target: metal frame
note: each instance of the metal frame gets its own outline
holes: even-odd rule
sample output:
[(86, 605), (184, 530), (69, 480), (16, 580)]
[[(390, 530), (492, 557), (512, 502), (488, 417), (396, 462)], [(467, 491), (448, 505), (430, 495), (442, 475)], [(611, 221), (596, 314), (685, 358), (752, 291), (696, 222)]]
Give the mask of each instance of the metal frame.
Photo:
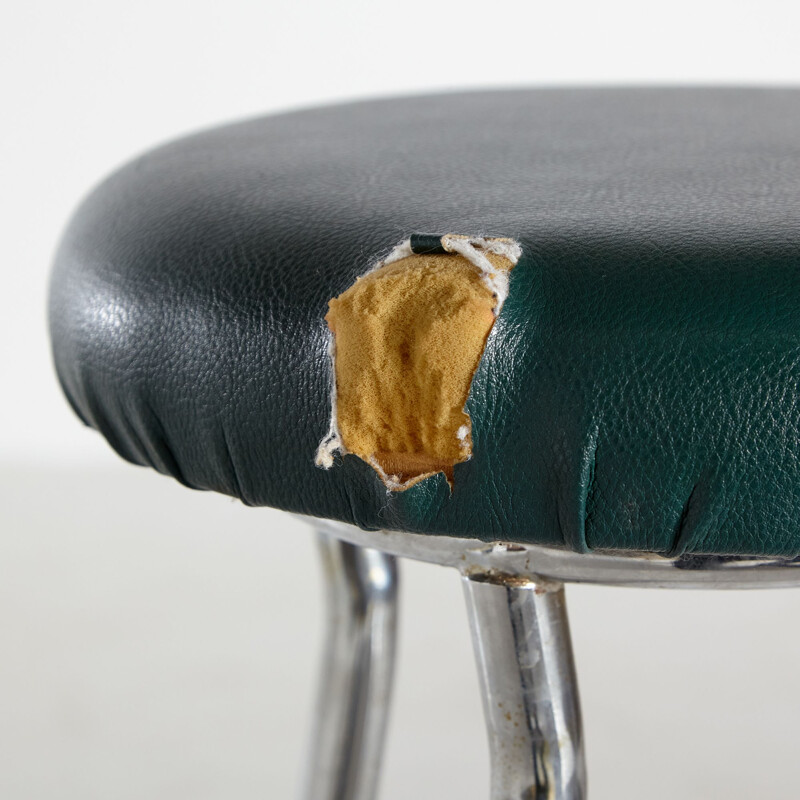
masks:
[(566, 610), (565, 594), (562, 585), (543, 587), (534, 583), (496, 583), (480, 575), (464, 578), (464, 587), (481, 687), (490, 751), (492, 800), (544, 799), (581, 800), (585, 797), (585, 764), (579, 699)]
[(800, 558), (785, 559), (779, 558), (761, 559), (732, 556), (688, 556), (669, 558), (653, 554), (610, 552), (577, 553), (559, 548), (499, 541), (487, 543), (472, 539), (391, 531), (366, 531), (347, 524), (307, 517), (301, 517), (314, 527), (342, 540), (397, 556), (453, 567), (465, 575), (486, 573), (538, 580), (647, 588), (715, 589), (749, 589), (782, 588), (800, 585)]
[(378, 551), (350, 544), (321, 533), (318, 538), (327, 588), (328, 635), (320, 680), (314, 730), (304, 794), (305, 800), (371, 800), (375, 795), (385, 734), (393, 677), (396, 645), (398, 576), (396, 558)]
[(317, 722), (306, 800), (374, 800), (380, 763), (395, 649), (397, 578), (396, 556), (453, 567), (462, 575), (482, 693), (491, 757), (491, 800), (586, 800), (585, 762), (578, 693), (565, 603), (564, 582), (657, 588), (724, 589), (778, 588), (800, 585), (800, 559), (758, 559), (729, 556), (670, 558), (647, 554), (599, 553), (580, 554), (557, 548), (505, 542), (483, 543), (477, 540), (389, 531), (366, 531), (341, 523), (304, 517), (320, 534), (329, 590), (330, 630)]

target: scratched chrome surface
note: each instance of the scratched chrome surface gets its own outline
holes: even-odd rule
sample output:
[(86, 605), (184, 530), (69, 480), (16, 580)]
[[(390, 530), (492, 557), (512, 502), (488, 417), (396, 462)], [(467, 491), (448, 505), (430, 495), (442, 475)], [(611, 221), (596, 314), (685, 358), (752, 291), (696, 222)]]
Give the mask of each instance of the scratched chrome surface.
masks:
[(340, 522), (302, 517), (316, 528), (347, 542), (377, 549), (389, 554), (456, 568), (464, 575), (480, 573), (538, 580), (652, 588), (729, 589), (779, 588), (800, 585), (800, 559), (763, 559), (717, 556), (689, 556), (669, 558), (653, 554), (593, 553), (584, 554), (548, 547), (499, 541), (488, 543), (467, 539), (383, 530), (367, 531)]

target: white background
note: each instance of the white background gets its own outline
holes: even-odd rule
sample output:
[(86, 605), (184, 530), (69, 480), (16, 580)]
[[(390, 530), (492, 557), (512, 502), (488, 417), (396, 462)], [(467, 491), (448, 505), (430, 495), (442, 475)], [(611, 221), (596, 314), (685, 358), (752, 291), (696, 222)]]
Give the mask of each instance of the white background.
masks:
[[(312, 552), (307, 535), (275, 512), (246, 510), (225, 499), (192, 493), (117, 461), (101, 440), (78, 425), (56, 388), (49, 361), (45, 315), (46, 276), (57, 238), (72, 208), (89, 187), (132, 155), (176, 135), (240, 117), (341, 99), (466, 87), (572, 83), (800, 83), (797, 5), (786, 2), (508, 2), (266, 2), (29, 0), (0, 11), (0, 255), (0, 798), (178, 798), (287, 797), (298, 775), (318, 639), (319, 585), (314, 571), (299, 590), (289, 585)], [(800, 648), (791, 632), (800, 613), (797, 592), (709, 595), (579, 589), (572, 591), (572, 609), (586, 708), (594, 797), (797, 798), (791, 783)], [(486, 764), (467, 636), (456, 577), (428, 567), (407, 568), (404, 647), (396, 718), (384, 797), (485, 797)]]

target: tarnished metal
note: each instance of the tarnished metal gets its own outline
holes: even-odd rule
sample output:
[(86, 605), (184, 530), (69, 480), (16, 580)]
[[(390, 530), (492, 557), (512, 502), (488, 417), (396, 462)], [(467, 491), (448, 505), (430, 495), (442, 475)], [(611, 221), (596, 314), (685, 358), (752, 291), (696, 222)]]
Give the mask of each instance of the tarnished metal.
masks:
[(373, 800), (376, 792), (392, 685), (396, 645), (398, 573), (395, 557), (373, 549), (356, 546), (322, 533), (318, 537), (327, 583), (328, 635), (322, 669), (311, 752), (306, 767), (305, 800)]
[(394, 555), (453, 567), (465, 574), (495, 574), (542, 580), (651, 588), (730, 589), (779, 588), (800, 585), (800, 558), (785, 559), (773, 558), (766, 559), (718, 556), (689, 556), (669, 558), (653, 554), (608, 552), (578, 553), (559, 548), (498, 541), (487, 543), (469, 539), (391, 531), (365, 531), (347, 524), (309, 519), (310, 523), (345, 541), (378, 549)]
[(463, 578), (474, 648), (481, 684), (491, 758), (491, 800), (583, 800), (585, 796), (585, 766), (578, 692), (571, 647), (563, 585), (551, 583), (539, 584), (514, 578), (510, 580), (479, 573)]
[[(569, 582), (656, 588), (727, 589), (774, 588), (800, 586), (800, 559), (683, 556), (675, 559), (652, 554), (608, 552), (575, 553), (561, 548), (498, 541), (485, 543), (476, 540), (393, 531), (367, 531), (341, 523), (306, 518), (316, 529), (341, 542), (322, 540), (330, 565), (333, 627), (319, 713), (320, 725), (306, 800), (372, 800), (382, 744), (393, 651), (395, 583), (393, 557), (400, 556), (457, 568), (463, 577), (482, 688), (491, 754), (493, 800), (582, 800), (586, 797), (584, 756), (577, 688), (562, 583)], [(378, 582), (371, 582), (369, 563), (377, 567)]]

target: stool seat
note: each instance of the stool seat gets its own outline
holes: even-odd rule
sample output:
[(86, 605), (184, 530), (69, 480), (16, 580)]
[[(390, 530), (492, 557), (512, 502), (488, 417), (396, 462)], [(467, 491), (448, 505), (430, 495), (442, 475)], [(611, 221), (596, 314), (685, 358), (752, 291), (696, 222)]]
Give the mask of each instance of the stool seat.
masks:
[[(85, 200), (62, 238), (51, 283), (50, 320), (57, 374), (74, 410), (125, 458), (172, 476), (187, 486), (230, 494), (253, 506), (270, 506), (369, 528), (560, 547), (578, 551), (796, 557), (800, 552), (800, 98), (800, 89), (542, 89), (468, 93), (358, 103), (265, 117), (207, 131), (155, 149), (116, 172)], [(314, 460), (337, 412), (328, 306), (389, 255), (423, 258), (413, 292), (424, 292), (426, 275), (459, 254), (460, 241), (472, 242), (497, 267), (506, 241), (507, 293), (487, 322), (465, 406), (469, 455), (443, 469), (409, 444), (407, 456), (434, 466), (430, 475), (393, 492), (368, 458), (331, 449), (329, 470)], [(416, 412), (421, 428), (440, 424)]]

